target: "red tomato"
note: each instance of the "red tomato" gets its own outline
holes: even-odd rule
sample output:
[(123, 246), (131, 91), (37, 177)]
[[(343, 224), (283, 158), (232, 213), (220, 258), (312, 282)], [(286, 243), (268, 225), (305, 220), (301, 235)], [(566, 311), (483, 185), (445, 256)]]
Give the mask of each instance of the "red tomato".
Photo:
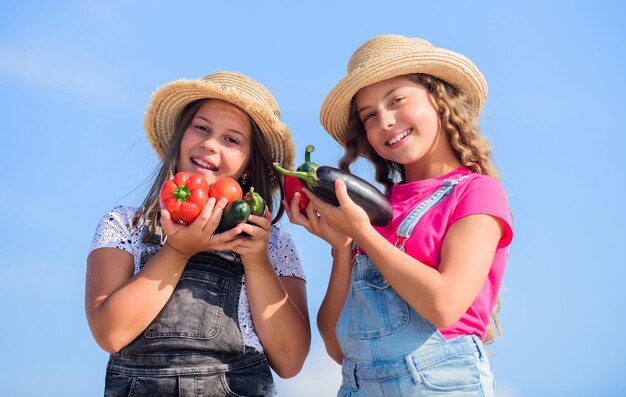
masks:
[(243, 193), (241, 187), (237, 181), (232, 178), (227, 177), (217, 180), (210, 188), (209, 193), (209, 197), (213, 197), (217, 200), (224, 197), (228, 200), (228, 204), (238, 200), (242, 199)]
[(203, 176), (199, 174), (187, 172), (180, 172), (175, 175), (173, 179), (165, 182), (160, 192), (160, 207), (169, 211), (172, 221), (188, 225), (194, 221), (202, 210), (209, 198), (208, 194), (209, 190), (208, 184)]
[(298, 178), (294, 176), (284, 176), (284, 183), (285, 197), (288, 204), (290, 204), (296, 192), (300, 193), (299, 209), (302, 214), (306, 214), (306, 208), (310, 200), (306, 194), (302, 190), (304, 186)]

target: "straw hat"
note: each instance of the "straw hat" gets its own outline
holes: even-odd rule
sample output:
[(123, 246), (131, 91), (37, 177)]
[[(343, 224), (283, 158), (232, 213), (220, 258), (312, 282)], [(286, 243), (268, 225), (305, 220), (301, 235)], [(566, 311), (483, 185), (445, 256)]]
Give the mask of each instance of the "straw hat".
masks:
[(347, 74), (329, 93), (323, 103), (320, 113), (321, 124), (335, 140), (343, 145), (343, 137), (349, 129), (349, 114), (353, 96), (363, 87), (401, 75), (420, 73), (434, 76), (454, 85), (468, 96), (470, 103), (478, 115), (482, 109), (487, 95), (487, 83), (478, 68), (465, 56), (449, 50), (435, 47), (428, 41), (417, 38), (410, 38), (398, 35), (381, 35), (368, 40), (355, 51), (348, 64)]
[(174, 133), (176, 124), (182, 110), (190, 103), (196, 100), (207, 98), (220, 99), (235, 105), (247, 113), (259, 126), (269, 145), (269, 150), (273, 161), (279, 163), (288, 168), (292, 168), (295, 155), (295, 146), (290, 132), (286, 125), (281, 122), (279, 107), (271, 93), (262, 85), (256, 81), (240, 73), (222, 71), (209, 74), (202, 79), (181, 79), (166, 84), (158, 88), (153, 95), (145, 116), (144, 125), (150, 143), (155, 150), (159, 158), (163, 159)]

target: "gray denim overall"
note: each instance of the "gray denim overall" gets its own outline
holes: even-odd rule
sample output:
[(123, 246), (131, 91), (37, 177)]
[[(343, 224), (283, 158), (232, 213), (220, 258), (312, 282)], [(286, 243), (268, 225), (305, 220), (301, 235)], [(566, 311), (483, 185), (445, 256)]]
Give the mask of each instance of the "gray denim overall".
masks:
[(238, 255), (230, 251), (202, 252), (190, 258), (170, 299), (158, 315), (142, 334), (117, 353), (111, 354), (107, 368), (105, 387), (105, 397), (134, 396), (276, 396), (276, 391), (271, 372), (264, 354), (245, 346), (238, 322), (238, 305), (242, 282), (243, 266)]
[[(446, 341), (439, 331), (416, 311), (393, 289), (368, 256), (357, 251), (351, 276), (350, 289), (337, 326), (337, 337), (343, 353), (342, 375), (343, 380), (338, 397), (415, 396), (446, 395), (453, 396), (494, 396), (494, 384), (482, 343), (477, 336), (461, 336)], [(457, 184), (465, 177), (454, 180), (446, 180), (440, 188), (426, 200), (420, 204), (403, 220), (398, 229), (396, 247), (404, 251), (404, 243), (411, 235), (415, 226), (425, 213), (449, 195)]]

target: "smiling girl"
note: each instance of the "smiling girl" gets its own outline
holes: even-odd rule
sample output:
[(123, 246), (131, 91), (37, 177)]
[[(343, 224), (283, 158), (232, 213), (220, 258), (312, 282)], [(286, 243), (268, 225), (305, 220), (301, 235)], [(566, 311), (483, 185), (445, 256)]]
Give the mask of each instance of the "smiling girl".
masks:
[[(277, 201), (281, 187), (279, 176), (272, 167), (273, 162), (293, 163), (294, 145), (289, 130), (281, 122), (278, 106), (270, 93), (259, 83), (241, 74), (217, 71), (200, 80), (178, 80), (160, 87), (154, 94), (145, 118), (145, 127), (149, 140), (163, 164), (140, 208), (119, 206), (107, 213), (98, 225), (87, 262), (85, 302), (88, 322), (96, 342), (111, 355), (107, 366), (105, 396), (178, 396), (223, 395), (270, 396), (276, 393), (270, 368), (282, 377), (292, 377), (300, 371), (310, 347), (310, 332), (303, 270), (293, 240), (275, 225), (285, 209)], [(173, 223), (169, 211), (159, 209), (159, 194), (162, 184), (180, 171), (201, 173), (210, 185), (225, 177), (237, 179), (246, 187), (252, 186), (267, 202), (265, 216), (251, 216), (248, 222), (221, 233), (215, 233), (227, 200), (210, 199), (196, 220), (189, 225)], [(278, 213), (272, 220), (272, 210)]]
[(486, 98), (487, 86), (482, 74), (468, 58), (451, 51), (434, 47), (425, 40), (384, 34), (367, 41), (353, 55), (348, 66), (348, 73), (326, 97), (321, 110), (321, 122), (330, 135), (347, 149), (339, 165), (345, 171), (361, 155), (375, 166), (377, 181), (387, 188), (387, 197), (393, 208), (393, 219), (388, 226), (374, 227), (363, 210), (349, 198), (344, 181), (338, 180), (335, 185), (340, 206), (329, 205), (309, 191), (304, 191), (311, 200), (305, 217), (297, 211), (298, 199), (294, 199), (288, 211), (289, 219), (329, 242), (335, 255), (327, 292), (318, 314), (318, 326), (329, 355), (342, 365), (343, 382), (337, 396), (494, 396), (495, 384), (482, 343), (492, 339), (490, 317), (497, 300), (512, 234), (506, 197), (490, 159), (490, 148), (478, 129), (478, 118)]

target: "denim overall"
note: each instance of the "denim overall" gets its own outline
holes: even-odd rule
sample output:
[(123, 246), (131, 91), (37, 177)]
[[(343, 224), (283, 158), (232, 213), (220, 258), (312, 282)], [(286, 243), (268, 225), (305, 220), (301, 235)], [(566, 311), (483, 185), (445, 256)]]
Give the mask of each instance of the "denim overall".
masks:
[(190, 258), (170, 299), (158, 315), (142, 334), (117, 353), (111, 354), (107, 368), (105, 387), (105, 397), (131, 396), (275, 396), (276, 392), (269, 366), (264, 355), (252, 348), (245, 346), (238, 322), (238, 305), (243, 273), (243, 266), (238, 255), (230, 251), (199, 253)]
[[(337, 337), (343, 353), (342, 375), (343, 380), (338, 397), (415, 396), (445, 395), (454, 396), (495, 396), (495, 384), (481, 340), (476, 336), (461, 336), (446, 341), (438, 330), (409, 305), (387, 282), (371, 260), (364, 254), (357, 252), (352, 271), (350, 289), (337, 325)], [(451, 193), (457, 183), (466, 177), (446, 181), (435, 193), (419, 205), (403, 220), (398, 229), (396, 247), (404, 251), (404, 243), (410, 236), (415, 226), (424, 214)]]

